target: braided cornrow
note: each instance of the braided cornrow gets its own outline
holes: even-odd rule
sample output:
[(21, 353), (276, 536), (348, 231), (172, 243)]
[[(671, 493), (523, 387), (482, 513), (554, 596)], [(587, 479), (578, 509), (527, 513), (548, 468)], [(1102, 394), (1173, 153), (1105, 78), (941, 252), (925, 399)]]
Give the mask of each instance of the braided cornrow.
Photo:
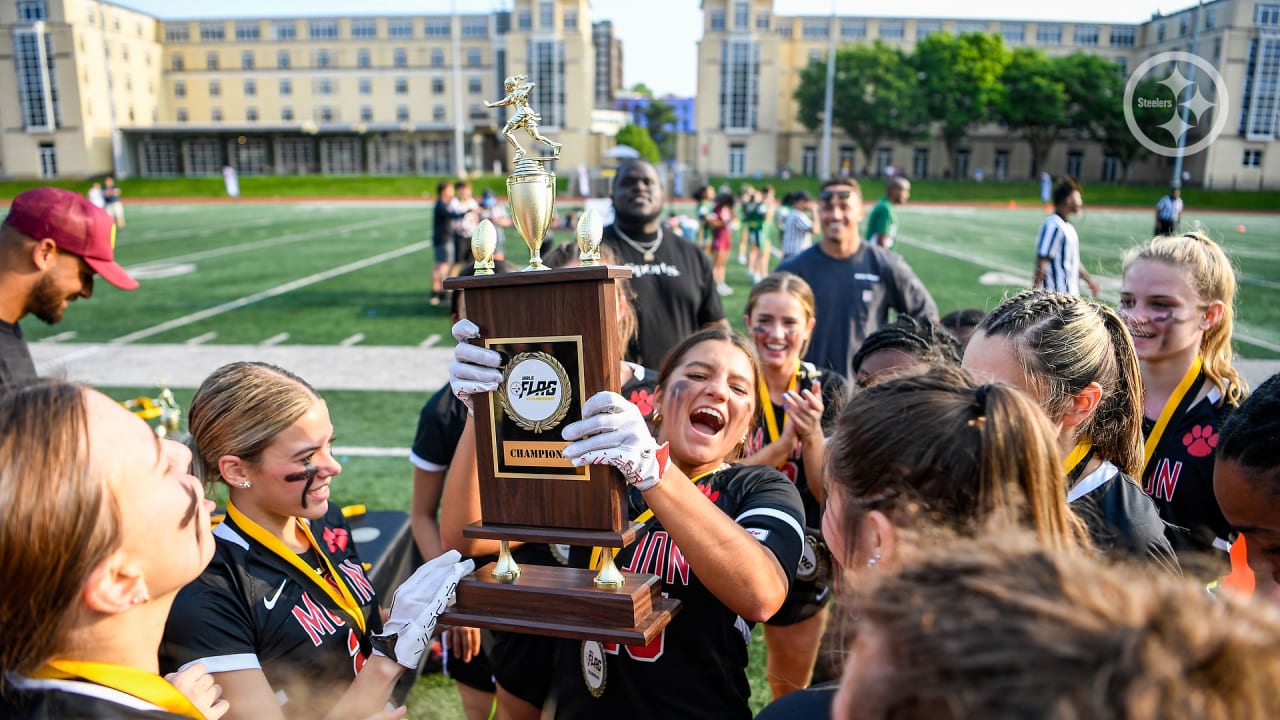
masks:
[(897, 321), (874, 332), (866, 338), (852, 359), (852, 372), (858, 372), (867, 356), (882, 350), (895, 350), (910, 355), (927, 364), (959, 366), (961, 357), (961, 348), (957, 339), (938, 325), (912, 316), (898, 316)]
[[(1264, 382), (1249, 396), (1221, 427), (1217, 452), (1220, 459), (1232, 461), (1253, 469), (1263, 471), (1259, 475), (1280, 470), (1280, 374), (1275, 374)], [(1275, 491), (1280, 494), (1280, 486)]]

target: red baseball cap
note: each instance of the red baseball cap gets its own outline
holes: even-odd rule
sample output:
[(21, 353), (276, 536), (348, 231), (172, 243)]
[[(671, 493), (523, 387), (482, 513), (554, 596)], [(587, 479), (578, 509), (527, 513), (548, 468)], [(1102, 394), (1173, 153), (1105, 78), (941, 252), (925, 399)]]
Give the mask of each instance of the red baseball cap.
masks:
[(115, 224), (111, 217), (78, 193), (56, 187), (40, 187), (23, 192), (14, 198), (4, 223), (15, 230), (38, 240), (50, 237), (60, 249), (78, 255), (97, 273), (110, 283), (123, 290), (135, 290), (139, 284), (114, 260)]

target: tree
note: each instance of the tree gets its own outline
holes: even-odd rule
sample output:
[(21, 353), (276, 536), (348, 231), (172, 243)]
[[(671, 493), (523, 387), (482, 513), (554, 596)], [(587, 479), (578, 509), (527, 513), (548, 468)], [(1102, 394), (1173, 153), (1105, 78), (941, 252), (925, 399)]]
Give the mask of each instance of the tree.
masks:
[(628, 124), (620, 128), (615, 138), (616, 142), (620, 145), (627, 145), (637, 150), (642, 158), (656, 165), (661, 162), (661, 155), (657, 146), (646, 129), (635, 124)]
[(1039, 174), (1053, 145), (1070, 122), (1068, 115), (1068, 93), (1054, 63), (1038, 49), (1018, 48), (1011, 55), (1010, 60), (1001, 76), (1003, 86), (996, 103), (995, 119), (1008, 127), (1012, 131), (1020, 133), (1029, 143), (1033, 158), (1032, 177)]
[(677, 119), (674, 107), (660, 99), (653, 99), (644, 110), (648, 132), (659, 149), (661, 157), (666, 160), (675, 158), (676, 152)]
[(640, 82), (633, 85), (630, 90), (638, 95), (652, 100), (654, 96), (652, 89), (644, 83)]
[(967, 33), (957, 37), (947, 33), (933, 33), (918, 43), (910, 61), (916, 72), (916, 87), (921, 96), (924, 114), (929, 121), (935, 123), (947, 149), (954, 175), (959, 176), (955, 166), (957, 149), (975, 127), (990, 120), (1001, 94), (1001, 75), (1010, 59), (1000, 36), (982, 33)]
[[(832, 125), (842, 130), (855, 144), (864, 156), (864, 165), (869, 165), (871, 155), (882, 141), (911, 141), (923, 135), (924, 117), (915, 84), (914, 72), (902, 52), (877, 40), (874, 44), (843, 47), (837, 50)], [(826, 60), (815, 59), (804, 68), (795, 95), (799, 108), (797, 120), (813, 133), (821, 128), (824, 103)]]
[[(1128, 180), (1131, 164), (1146, 149), (1129, 127), (1124, 114), (1122, 86), (1112, 114), (1102, 116), (1098, 128), (1097, 138), (1105, 154), (1116, 157), (1121, 166), (1123, 182)], [(1137, 99), (1172, 98), (1172, 92), (1152, 78), (1145, 78), (1135, 86), (1134, 102), (1130, 105), (1136, 124), (1149, 138), (1160, 137), (1159, 133), (1168, 132), (1159, 126), (1170, 119), (1170, 110), (1152, 107), (1148, 104), (1138, 104)]]

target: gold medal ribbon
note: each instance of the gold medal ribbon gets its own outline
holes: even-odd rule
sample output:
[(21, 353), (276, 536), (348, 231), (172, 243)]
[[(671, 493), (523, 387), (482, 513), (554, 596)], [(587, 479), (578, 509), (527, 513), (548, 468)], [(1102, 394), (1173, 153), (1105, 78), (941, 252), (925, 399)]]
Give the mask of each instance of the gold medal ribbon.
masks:
[(52, 660), (35, 672), (31, 677), (45, 679), (80, 679), (119, 691), (150, 703), (169, 712), (196, 720), (206, 720), (204, 716), (188, 698), (164, 678), (152, 672), (125, 666), (98, 662), (63, 660)]
[(1144, 455), (1143, 472), (1145, 472), (1163, 435), (1172, 419), (1174, 413), (1200, 373), (1202, 368), (1202, 360), (1198, 354), (1186, 373), (1166, 402), (1156, 423), (1144, 443)]
[[(592, 550), (590, 562), (590, 569), (599, 571), (600, 567), (602, 552), (604, 548), (597, 547)], [(722, 465), (718, 467), (700, 474), (690, 479), (691, 482), (695, 484), (702, 479), (707, 477), (724, 469), (726, 465)], [(645, 524), (655, 516), (651, 508), (647, 508), (647, 509), (632, 521)], [(622, 548), (609, 548), (615, 558)]]
[(1077, 444), (1063, 463), (1063, 470), (1068, 476), (1072, 475), (1089, 454), (1092, 448), (1091, 441), (1086, 440)]
[[(783, 417), (782, 424), (778, 423), (767, 385), (762, 377), (758, 382), (759, 403), (764, 417), (768, 435), (768, 444), (776, 441), (780, 435), (780, 428), (784, 426), (787, 419), (785, 411)], [(800, 365), (798, 360), (796, 366), (791, 376), (787, 392), (795, 392)]]
[(323, 563), (333, 582), (326, 582), (324, 578), (318, 577), (315, 571), (279, 539), (241, 513), (229, 500), (227, 506), (228, 517), (251, 537), (260, 543), (273, 553), (297, 569), (328, 596), (336, 605), (349, 615), (356, 624), (362, 634), (366, 633), (366, 621), (358, 603), (342, 576), (336, 571), (329, 557), (318, 545), (307, 524), (295, 518), (294, 521), (305, 535), (309, 543)]

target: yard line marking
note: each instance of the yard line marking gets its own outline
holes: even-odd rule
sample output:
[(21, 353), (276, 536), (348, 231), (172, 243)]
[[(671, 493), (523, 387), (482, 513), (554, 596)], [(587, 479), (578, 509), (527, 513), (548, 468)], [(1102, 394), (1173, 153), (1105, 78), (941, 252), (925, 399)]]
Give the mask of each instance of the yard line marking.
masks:
[(365, 333), (357, 333), (347, 338), (346, 338), (339, 343), (339, 346), (344, 347), (351, 347), (360, 343), (365, 339)]
[[(260, 241), (243, 243), (166, 258), (149, 261), (127, 268), (131, 270), (157, 264), (169, 264), (181, 262), (189, 262), (273, 247), (332, 235), (337, 230), (344, 226), (335, 227), (330, 226), (316, 230), (282, 235)], [(394, 217), (363, 221), (346, 226), (351, 229), (363, 229), (396, 222), (403, 222), (403, 217)]]
[(268, 338), (260, 343), (261, 346), (273, 346), (281, 344), (289, 339), (290, 334), (286, 332), (283, 332)]
[(438, 343), (441, 336), (438, 334), (433, 333), (427, 337), (424, 341), (420, 343), (418, 347), (423, 348), (428, 348), (432, 347)]
[(124, 235), (121, 239), (119, 244), (126, 246), (133, 246), (147, 244), (186, 237), (196, 236), (207, 230), (238, 230), (247, 227), (261, 227), (270, 225), (292, 223), (283, 219), (278, 220), (271, 216), (259, 220), (251, 221), (240, 220), (214, 225), (204, 223), (199, 226), (167, 231), (156, 231)]
[(76, 331), (64, 331), (40, 340), (39, 342), (56, 343), (72, 339), (76, 337), (77, 333)]
[(377, 457), (401, 457), (408, 458), (410, 454), (410, 448), (404, 448), (372, 447), (366, 446), (334, 446), (332, 449), (332, 454), (338, 456)]
[(210, 341), (217, 337), (217, 333), (211, 331), (191, 338), (185, 341), (184, 345), (193, 346), (201, 345)]

